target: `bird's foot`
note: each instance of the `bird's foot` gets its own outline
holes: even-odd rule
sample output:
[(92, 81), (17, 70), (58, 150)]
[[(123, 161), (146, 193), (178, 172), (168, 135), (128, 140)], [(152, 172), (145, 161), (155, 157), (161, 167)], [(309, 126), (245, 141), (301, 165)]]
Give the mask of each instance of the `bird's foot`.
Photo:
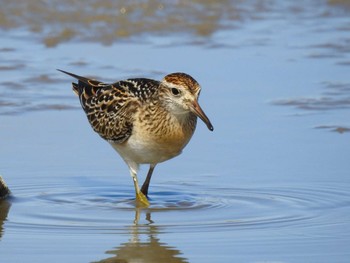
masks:
[(149, 207), (150, 205), (150, 204), (146, 196), (140, 191), (136, 193), (136, 199), (137, 205), (144, 207)]

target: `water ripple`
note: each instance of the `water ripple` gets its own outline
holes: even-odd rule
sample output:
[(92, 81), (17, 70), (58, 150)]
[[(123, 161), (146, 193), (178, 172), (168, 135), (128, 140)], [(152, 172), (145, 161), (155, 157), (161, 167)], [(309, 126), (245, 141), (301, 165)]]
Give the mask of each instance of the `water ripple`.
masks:
[[(83, 234), (98, 232), (126, 232), (125, 227), (135, 224), (142, 226), (156, 223), (159, 227), (174, 228), (178, 231), (225, 231), (229, 228), (242, 229), (261, 229), (283, 227), (309, 227), (315, 224), (329, 224), (319, 218), (335, 209), (348, 209), (350, 205), (349, 194), (339, 186), (334, 187), (320, 186), (312, 188), (275, 186), (258, 188), (216, 188), (204, 189), (198, 185), (174, 186), (170, 189), (160, 186), (155, 187), (162, 190), (151, 194), (151, 206), (147, 208), (136, 208), (133, 198), (133, 192), (130, 187), (122, 186), (118, 189), (113, 186), (94, 186), (74, 187), (66, 185), (53, 185), (49, 187), (45, 185), (28, 187), (24, 188), (14, 188), (15, 197), (11, 201), (16, 208), (7, 222), (7, 227), (23, 232), (65, 232), (69, 233), (76, 232)], [(144, 220), (143, 214), (147, 215)]]

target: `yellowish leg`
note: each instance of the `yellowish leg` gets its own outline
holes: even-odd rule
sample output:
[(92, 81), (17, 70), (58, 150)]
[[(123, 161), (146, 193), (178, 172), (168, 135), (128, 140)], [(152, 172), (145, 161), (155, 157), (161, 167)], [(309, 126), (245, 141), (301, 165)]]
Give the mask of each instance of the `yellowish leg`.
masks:
[(134, 183), (135, 191), (136, 195), (136, 199), (137, 205), (139, 205), (143, 207), (148, 207), (150, 204), (147, 198), (141, 191), (138, 184), (137, 174), (131, 169), (130, 168), (130, 173)]

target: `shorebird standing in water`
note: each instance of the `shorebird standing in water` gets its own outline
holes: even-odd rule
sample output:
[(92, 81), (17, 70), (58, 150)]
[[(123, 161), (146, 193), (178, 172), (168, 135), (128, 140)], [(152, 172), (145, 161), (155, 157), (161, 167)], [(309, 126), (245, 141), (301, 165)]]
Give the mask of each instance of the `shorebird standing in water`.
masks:
[[(122, 157), (129, 167), (130, 173), (133, 180), (136, 193), (136, 199), (144, 205), (149, 206), (147, 197), (151, 176), (156, 165), (180, 154), (191, 138), (195, 130), (198, 116), (206, 124), (209, 130), (213, 131), (213, 127), (210, 121), (198, 103), (200, 87), (196, 80), (184, 73), (173, 73), (165, 76), (162, 81), (143, 78), (127, 79), (111, 84), (106, 84), (96, 80), (90, 79), (61, 70), (58, 70), (77, 79), (79, 83), (72, 83), (74, 92), (79, 96), (81, 105), (92, 127), (103, 139), (107, 140)], [(149, 164), (150, 167), (145, 181), (140, 189), (137, 177), (140, 164)]]

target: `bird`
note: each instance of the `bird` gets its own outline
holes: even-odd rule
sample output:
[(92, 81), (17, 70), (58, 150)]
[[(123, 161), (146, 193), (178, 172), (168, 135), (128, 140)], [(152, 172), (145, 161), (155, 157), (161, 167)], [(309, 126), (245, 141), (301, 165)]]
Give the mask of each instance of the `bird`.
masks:
[[(128, 166), (130, 174), (133, 180), (136, 196), (136, 201), (143, 206), (149, 206), (148, 193), (151, 178), (156, 165), (179, 155), (190, 140), (195, 130), (198, 116), (211, 132), (215, 129), (199, 104), (198, 99), (202, 88), (195, 79), (186, 73), (179, 72), (167, 74), (161, 81), (145, 78), (134, 78), (122, 80), (110, 84), (81, 76), (60, 69), (56, 69), (76, 79), (78, 83), (72, 82), (72, 89), (79, 98), (82, 107), (92, 128), (117, 151)], [(149, 169), (145, 180), (140, 189), (138, 182), (138, 176), (139, 166), (148, 163)]]

